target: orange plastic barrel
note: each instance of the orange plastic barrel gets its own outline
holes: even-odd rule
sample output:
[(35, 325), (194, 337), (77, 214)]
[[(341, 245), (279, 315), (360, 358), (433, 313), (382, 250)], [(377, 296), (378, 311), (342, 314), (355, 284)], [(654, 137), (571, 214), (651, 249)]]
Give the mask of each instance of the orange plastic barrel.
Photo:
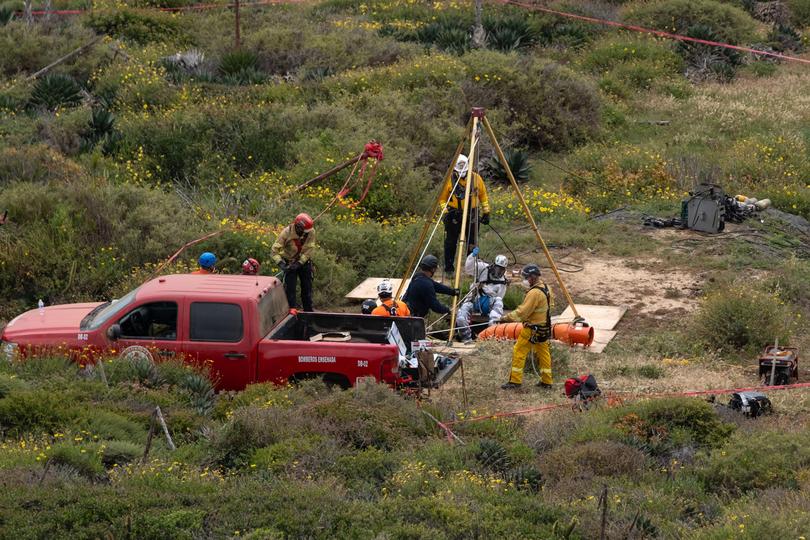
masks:
[[(565, 323), (552, 324), (552, 335), (554, 339), (571, 346), (577, 345), (590, 346), (594, 338), (594, 331), (593, 327), (579, 324)], [(478, 334), (478, 340), (516, 340), (523, 328), (523, 323), (504, 323), (488, 327)]]
[(570, 346), (581, 345), (587, 347), (592, 344), (594, 337), (594, 328), (586, 325), (569, 323), (557, 323), (552, 326), (552, 331), (553, 339), (560, 341)]
[(516, 340), (523, 328), (523, 323), (503, 323), (490, 326), (488, 327), (478, 334), (478, 340)]

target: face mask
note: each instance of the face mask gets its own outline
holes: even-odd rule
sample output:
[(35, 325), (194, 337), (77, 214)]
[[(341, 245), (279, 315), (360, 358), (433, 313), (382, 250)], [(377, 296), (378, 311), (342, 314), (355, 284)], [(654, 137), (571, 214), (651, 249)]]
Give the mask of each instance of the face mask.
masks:
[(531, 285), (528, 279), (523, 279), (521, 284), (524, 288), (529, 289), (531, 288)]

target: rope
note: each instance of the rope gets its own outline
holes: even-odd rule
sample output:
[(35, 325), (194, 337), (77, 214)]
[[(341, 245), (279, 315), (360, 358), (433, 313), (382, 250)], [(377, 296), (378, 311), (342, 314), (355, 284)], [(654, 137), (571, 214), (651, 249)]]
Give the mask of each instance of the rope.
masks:
[[(653, 398), (676, 397), (693, 397), (705, 395), (720, 394), (729, 394), (747, 391), (785, 391), (789, 390), (810, 388), (810, 383), (796, 383), (791, 385), (771, 386), (759, 386), (728, 389), (716, 389), (696, 391), (673, 392), (644, 394), (635, 394), (633, 393), (621, 394), (622, 398), (637, 399)], [(561, 403), (557, 404), (547, 404), (530, 408), (504, 412), (498, 412), (488, 415), (483, 415), (475, 417), (445, 422), (447, 426), (463, 423), (509, 417), (528, 414), (561, 408), (570, 407), (570, 403)]]
[(810, 65), (810, 60), (769, 51), (759, 50), (743, 46), (691, 37), (659, 30), (602, 19), (569, 13), (514, 0), (493, 0), (499, 3), (520, 7), (531, 10), (602, 25), (614, 27), (654, 35), (658, 37), (728, 49), (781, 59)]
[(513, 260), (513, 264), (517, 264), (517, 256), (502, 236), (492, 225), (488, 223), (487, 225), (498, 237), (509, 252), (512, 256)]

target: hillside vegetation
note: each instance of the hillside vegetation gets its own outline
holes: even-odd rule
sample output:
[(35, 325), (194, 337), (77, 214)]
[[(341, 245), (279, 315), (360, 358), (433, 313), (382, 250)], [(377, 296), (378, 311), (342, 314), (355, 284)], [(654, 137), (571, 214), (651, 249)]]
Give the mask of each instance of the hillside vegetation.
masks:
[[(453, 428), (464, 443), (450, 444), (426, 413), (446, 422), (566, 400), (556, 392), (501, 393), (511, 352), (509, 343), (485, 343), (467, 362), (465, 387), (458, 378), (420, 404), (377, 386), (335, 393), (316, 383), (286, 389), (257, 384), (238, 394), (215, 395), (205, 375), (171, 362), (156, 366), (106, 361), (105, 372), (56, 358), (0, 365), (0, 536), (11, 538), (335, 538), (598, 538), (605, 504), (607, 538), (804, 538), (810, 529), (809, 397), (804, 389), (772, 393), (776, 415), (753, 421), (697, 398), (635, 399), (632, 395), (757, 385), (751, 363), (772, 340), (810, 350), (804, 326), (810, 305), (810, 67), (697, 44), (681, 43), (514, 7), (485, 5), (486, 48), (472, 48), (472, 1), (330, 0), (242, 7), (241, 45), (234, 46), (234, 14), (229, 8), (164, 13), (153, 8), (189, 6), (189, 0), (96, 1), (86, 14), (24, 20), (22, 2), (0, 2), (0, 213), (8, 208), (8, 223), (0, 227), (0, 322), (38, 304), (111, 299), (140, 284), (180, 247), (211, 232), (224, 231), (186, 251), (166, 272), (187, 272), (203, 249), (217, 253), (222, 272), (236, 272), (245, 256), (262, 260), (262, 274), (273, 275), (270, 248), (277, 232), (302, 210), (317, 215), (336, 199), (346, 173), (296, 192), (296, 186), (360, 152), (371, 138), (382, 142), (386, 153), (367, 197), (358, 205), (359, 187), (317, 219), (316, 308), (357, 310), (342, 297), (366, 276), (399, 276), (474, 105), (484, 107), (577, 302), (630, 305), (617, 337), (601, 356), (554, 347), (554, 381), (592, 371), (607, 393), (631, 393), (584, 414), (562, 409), (535, 415), (461, 422)], [(543, 4), (553, 9), (806, 58), (810, 32), (810, 1), (758, 2), (739, 0), (557, 0)], [(728, 193), (770, 198), (775, 208), (713, 237), (642, 227), (644, 216), (676, 217), (686, 192), (705, 180), (720, 183)], [(480, 171), (490, 187), (495, 233), (482, 227), (481, 249), (488, 259), (507, 252), (515, 265), (544, 261), (487, 139), (482, 141)], [(143, 459), (151, 414), (159, 404), (178, 448), (172, 452), (159, 432)], [(97, 38), (85, 51), (36, 78), (36, 71)], [(84, 0), (52, 0), (53, 9), (88, 9)], [(513, 308), (522, 294), (515, 286), (506, 297)], [(441, 230), (430, 249), (441, 253)]]

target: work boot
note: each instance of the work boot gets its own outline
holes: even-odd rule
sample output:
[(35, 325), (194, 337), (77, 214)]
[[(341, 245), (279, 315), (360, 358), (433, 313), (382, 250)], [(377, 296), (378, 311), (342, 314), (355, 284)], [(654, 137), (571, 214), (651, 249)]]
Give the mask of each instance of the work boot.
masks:
[(521, 388), (521, 384), (514, 383), (510, 381), (502, 385), (501, 384), (501, 389), (506, 390), (513, 390)]
[(544, 389), (550, 389), (554, 386), (552, 384), (541, 382), (543, 381), (539, 381), (536, 385), (536, 387)]
[(465, 345), (469, 345), (473, 343), (473, 340), (470, 338), (465, 338), (462, 340), (462, 344)]

